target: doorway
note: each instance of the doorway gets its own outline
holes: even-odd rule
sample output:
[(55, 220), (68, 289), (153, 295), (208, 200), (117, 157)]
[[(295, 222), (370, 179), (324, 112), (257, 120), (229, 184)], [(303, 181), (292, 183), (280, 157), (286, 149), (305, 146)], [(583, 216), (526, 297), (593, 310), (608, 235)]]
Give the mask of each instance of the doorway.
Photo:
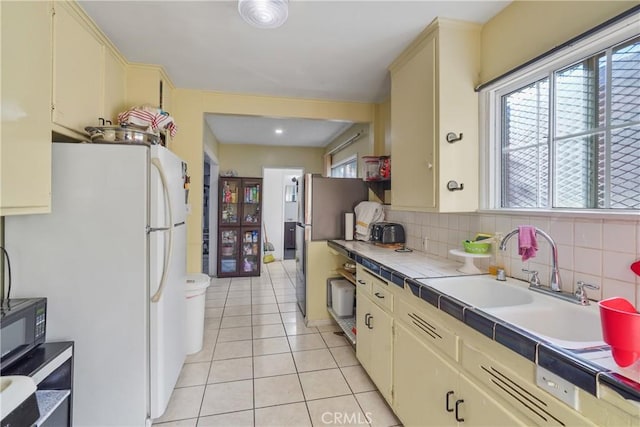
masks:
[(217, 238), (218, 218), (217, 214), (218, 208), (218, 196), (217, 198), (218, 186), (219, 166), (214, 156), (205, 151), (204, 155), (203, 198), (202, 239), (202, 273), (212, 276), (217, 276), (217, 266), (216, 262), (217, 256)]
[(295, 225), (297, 221), (298, 209), (296, 184), (294, 180), (300, 178), (304, 172), (302, 168), (263, 168), (263, 183), (264, 187), (263, 208), (263, 219), (265, 239), (274, 245), (274, 258), (279, 259), (293, 259), (295, 255)]

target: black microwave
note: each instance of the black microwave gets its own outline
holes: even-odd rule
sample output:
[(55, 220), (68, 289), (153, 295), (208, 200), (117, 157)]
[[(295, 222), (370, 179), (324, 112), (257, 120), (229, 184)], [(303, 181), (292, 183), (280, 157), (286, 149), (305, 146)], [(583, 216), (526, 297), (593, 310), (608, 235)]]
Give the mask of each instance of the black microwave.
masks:
[(5, 299), (0, 306), (0, 334), (2, 338), (0, 345), (1, 353), (0, 369), (3, 370), (15, 362), (45, 341), (46, 333), (46, 312), (47, 302), (46, 298), (27, 298), (25, 299)]

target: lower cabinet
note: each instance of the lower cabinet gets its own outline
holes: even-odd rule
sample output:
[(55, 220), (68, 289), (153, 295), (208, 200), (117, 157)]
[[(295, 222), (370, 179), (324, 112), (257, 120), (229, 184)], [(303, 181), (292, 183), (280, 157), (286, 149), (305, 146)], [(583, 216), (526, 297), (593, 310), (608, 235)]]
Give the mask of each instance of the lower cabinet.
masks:
[(358, 292), (356, 311), (356, 326), (357, 330), (356, 355), (362, 365), (378, 388), (380, 392), (388, 402), (392, 402), (392, 356), (393, 334), (393, 318), (373, 302), (362, 292)]
[(400, 323), (396, 323), (393, 357), (394, 391), (394, 410), (405, 426), (451, 426), (461, 424), (483, 426), (503, 426), (532, 425), (529, 420), (518, 418), (512, 414), (510, 409), (501, 405), (475, 385), (452, 364), (436, 353)]

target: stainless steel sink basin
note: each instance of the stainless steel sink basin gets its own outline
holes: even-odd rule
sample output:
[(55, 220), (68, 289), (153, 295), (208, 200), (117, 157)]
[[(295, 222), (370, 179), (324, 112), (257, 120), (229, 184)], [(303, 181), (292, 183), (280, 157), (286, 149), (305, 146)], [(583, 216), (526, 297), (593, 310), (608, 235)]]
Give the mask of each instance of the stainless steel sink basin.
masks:
[(510, 278), (505, 282), (496, 281), (494, 276), (483, 275), (481, 276), (462, 276), (432, 279), (422, 279), (421, 282), (445, 294), (449, 295), (494, 317), (500, 319), (558, 346), (569, 349), (585, 348), (604, 345), (598, 305), (582, 306), (547, 295), (529, 290), (527, 283)]
[(527, 304), (534, 301), (534, 296), (523, 282), (511, 279), (506, 282), (500, 282), (496, 281), (494, 276), (461, 276), (431, 279), (421, 279), (420, 282), (475, 307), (482, 308), (500, 307)]

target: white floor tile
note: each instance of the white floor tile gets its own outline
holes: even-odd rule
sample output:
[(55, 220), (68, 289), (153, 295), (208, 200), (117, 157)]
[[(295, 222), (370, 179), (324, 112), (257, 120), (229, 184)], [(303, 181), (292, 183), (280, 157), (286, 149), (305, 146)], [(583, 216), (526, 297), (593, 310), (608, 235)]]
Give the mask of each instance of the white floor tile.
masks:
[(281, 336), (285, 336), (285, 330), (282, 324), (276, 324), (272, 325), (258, 325), (253, 327), (253, 338), (255, 339), (276, 337)]
[(318, 333), (317, 328), (313, 327), (307, 327), (301, 322), (296, 322), (294, 323), (285, 323), (284, 325), (287, 335), (294, 335), (309, 334)]
[(243, 411), (224, 414), (200, 417), (198, 421), (197, 427), (254, 427), (254, 417), (253, 410), (249, 410), (247, 411)]
[(253, 352), (254, 356), (258, 356), (271, 354), (284, 353), (291, 351), (287, 337), (277, 337), (262, 339), (253, 340)]
[(328, 347), (334, 347), (345, 346), (350, 345), (349, 341), (345, 337), (343, 334), (337, 334), (333, 332), (321, 332), (321, 335), (326, 343)]
[(286, 375), (254, 379), (255, 408), (305, 401), (297, 374)]
[(341, 368), (341, 370), (349, 385), (353, 393), (358, 393), (372, 391), (378, 390), (371, 380), (364, 369), (358, 365), (356, 366), (349, 366)]
[(305, 372), (299, 374), (306, 400), (312, 400), (351, 394), (351, 392), (339, 369), (331, 369), (327, 370)]
[(252, 324), (255, 325), (282, 324), (282, 320), (279, 313), (272, 313), (268, 314), (254, 314), (252, 317)]
[(307, 408), (305, 403), (296, 403), (257, 409), (255, 411), (255, 418), (256, 426), (267, 427), (310, 427), (312, 426)]
[(359, 361), (357, 360), (355, 352), (351, 346), (344, 346), (340, 347), (333, 347), (329, 348), (329, 349), (337, 363), (339, 367), (349, 366), (360, 365)]
[(356, 400), (353, 395), (316, 400), (307, 402), (312, 422), (314, 426), (325, 426), (368, 425), (367, 415), (362, 412)]
[(276, 354), (254, 357), (254, 378), (258, 378), (296, 373), (295, 365), (291, 353), (284, 353), (280, 354)]
[(208, 383), (215, 383), (235, 381), (249, 379), (253, 379), (253, 361), (252, 357), (248, 357), (244, 358), (240, 358), (221, 360), (212, 362), (208, 378)]
[(253, 380), (246, 380), (244, 381), (231, 382), (216, 384), (210, 384), (206, 386), (200, 414), (202, 416), (253, 409)]
[(184, 364), (181, 371), (176, 384), (175, 388), (187, 387), (206, 384), (210, 365), (210, 362), (202, 362), (198, 363), (190, 363)]
[(234, 328), (238, 327), (251, 326), (251, 316), (224, 316), (220, 325), (220, 329), (227, 328)]
[(229, 328), (219, 330), (218, 337), (217, 339), (218, 343), (236, 341), (244, 340), (248, 340), (252, 339), (252, 329), (249, 325), (245, 327)]
[(337, 364), (335, 363), (334, 358), (326, 347), (325, 349), (312, 350), (296, 352), (293, 352), (293, 356), (295, 361), (298, 372), (303, 372), (321, 370), (326, 369), (337, 368)]
[(292, 335), (288, 336), (288, 338), (292, 351), (298, 351), (318, 349), (327, 348), (324, 341), (318, 332), (314, 334), (296, 335)]
[(158, 423), (187, 419), (197, 417), (199, 413), (201, 403), (205, 389), (205, 386), (197, 386), (193, 387), (187, 387), (174, 389), (167, 407), (164, 414), (159, 418), (153, 421)]
[(213, 356), (213, 360), (219, 360), (252, 356), (252, 340), (246, 340), (244, 341), (223, 342), (217, 344)]
[(389, 427), (399, 425), (400, 421), (396, 417), (383, 398), (378, 391), (373, 391), (369, 392), (355, 394), (356, 399), (365, 413), (369, 414), (371, 427)]

